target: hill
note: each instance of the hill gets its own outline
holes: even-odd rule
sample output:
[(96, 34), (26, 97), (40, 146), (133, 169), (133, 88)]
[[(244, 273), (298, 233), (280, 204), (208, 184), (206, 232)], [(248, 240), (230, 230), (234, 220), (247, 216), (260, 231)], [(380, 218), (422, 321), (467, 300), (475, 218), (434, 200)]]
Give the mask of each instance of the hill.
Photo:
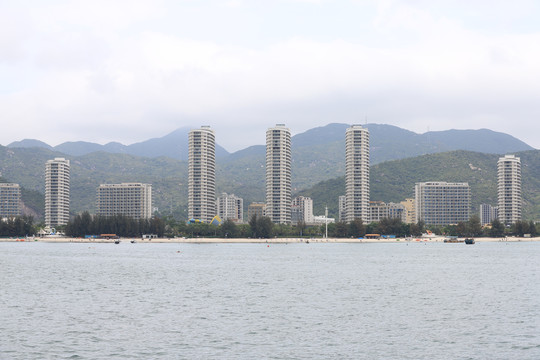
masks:
[[(457, 182), (468, 182), (471, 188), (472, 213), (476, 213), (482, 203), (497, 205), (497, 162), (500, 155), (487, 154), (465, 151), (453, 151), (451, 152), (425, 155), (413, 158), (391, 161), (371, 166), (370, 185), (371, 200), (375, 200), (387, 202), (399, 202), (409, 197), (414, 197), (414, 186), (416, 182), (438, 181)], [(523, 213), (523, 218), (529, 220), (540, 220), (540, 150), (534, 150), (517, 153), (522, 163), (522, 189), (524, 202)], [(299, 191), (297, 195), (312, 197), (314, 202), (314, 213), (323, 215), (325, 203), (329, 208), (329, 214), (338, 217), (338, 197), (345, 194), (345, 177), (340, 177), (321, 182), (309, 189)]]
[[(31, 148), (35, 147), (47, 149), (55, 151), (72, 156), (81, 156), (96, 152), (101, 152), (117, 154), (124, 154), (154, 158), (164, 156), (179, 160), (187, 161), (188, 157), (188, 135), (190, 128), (184, 127), (176, 130), (162, 137), (150, 139), (145, 141), (128, 145), (124, 145), (117, 142), (112, 142), (105, 145), (82, 141), (66, 142), (56, 146), (52, 147), (45, 143), (38, 140), (33, 140), (27, 139), (22, 141), (14, 142), (7, 146), (11, 148)], [(225, 149), (216, 143), (216, 158), (228, 156), (229, 154)]]

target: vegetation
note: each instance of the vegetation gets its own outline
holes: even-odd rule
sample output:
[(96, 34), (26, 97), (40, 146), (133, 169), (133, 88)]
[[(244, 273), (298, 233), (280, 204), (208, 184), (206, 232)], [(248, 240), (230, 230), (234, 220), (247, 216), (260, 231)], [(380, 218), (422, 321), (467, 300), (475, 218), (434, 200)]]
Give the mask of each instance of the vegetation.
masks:
[(84, 212), (74, 217), (65, 227), (65, 234), (70, 237), (83, 237), (87, 235), (114, 234), (123, 237), (140, 237), (145, 234), (155, 234), (159, 237), (164, 236), (165, 230), (165, 222), (159, 218), (145, 219), (141, 219), (137, 220), (123, 215), (117, 215), (109, 217), (101, 216), (91, 216), (88, 212)]
[(35, 230), (32, 216), (17, 216), (19, 217), (14, 217), (3, 220), (0, 219), (0, 237), (22, 237), (31, 235), (35, 233)]

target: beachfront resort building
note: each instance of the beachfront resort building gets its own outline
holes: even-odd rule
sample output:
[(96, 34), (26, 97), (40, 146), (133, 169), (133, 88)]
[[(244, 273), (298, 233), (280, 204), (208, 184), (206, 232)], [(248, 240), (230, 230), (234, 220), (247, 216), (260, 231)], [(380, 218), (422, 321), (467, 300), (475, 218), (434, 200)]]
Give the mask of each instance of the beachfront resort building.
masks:
[(292, 199), (291, 212), (291, 222), (294, 226), (299, 223), (310, 224), (314, 224), (313, 205), (313, 200), (309, 197), (299, 196)]
[(217, 211), (218, 215), (222, 221), (229, 220), (239, 223), (243, 222), (243, 199), (232, 194), (228, 194), (224, 192), (217, 199)]
[(521, 163), (520, 158), (513, 155), (507, 155), (498, 159), (498, 215), (499, 221), (504, 224), (511, 224), (521, 220), (522, 203), (521, 184)]
[(266, 209), (265, 207), (266, 216), (270, 218), (273, 223), (286, 224), (291, 224), (291, 200), (292, 195), (291, 180), (291, 137), (290, 130), (283, 124), (277, 124), (276, 126), (267, 130), (266, 135)]
[(122, 215), (130, 217), (134, 219), (150, 219), (152, 216), (152, 185), (140, 183), (122, 183), (120, 184), (102, 184), (98, 187), (96, 201), (96, 215), (105, 216)]
[(16, 217), (21, 215), (21, 190), (19, 184), (11, 183), (0, 183), (0, 219)]
[(482, 226), (492, 223), (493, 220), (498, 219), (498, 207), (495, 207), (488, 204), (482, 204), (481, 203), (479, 212), (480, 222)]
[(46, 162), (45, 177), (45, 224), (49, 227), (53, 227), (67, 224), (69, 220), (70, 200), (70, 161), (63, 158), (57, 158)]
[(415, 222), (423, 221), (426, 225), (445, 225), (456, 224), (459, 222), (465, 222), (469, 220), (470, 214), (471, 195), (468, 183), (429, 182), (423, 182), (415, 184), (415, 207), (416, 217)]
[(190, 130), (188, 138), (189, 142), (188, 165), (188, 218), (206, 223), (210, 223), (217, 213), (216, 204), (215, 181), (215, 138), (214, 131), (208, 126), (203, 126), (199, 129)]
[(359, 125), (353, 125), (346, 130), (345, 142), (346, 152), (346, 172), (345, 176), (346, 194), (346, 214), (345, 221), (350, 222), (360, 217), (364, 222), (369, 222), (370, 216), (369, 199), (370, 195), (369, 180), (370, 170), (369, 133), (367, 129)]

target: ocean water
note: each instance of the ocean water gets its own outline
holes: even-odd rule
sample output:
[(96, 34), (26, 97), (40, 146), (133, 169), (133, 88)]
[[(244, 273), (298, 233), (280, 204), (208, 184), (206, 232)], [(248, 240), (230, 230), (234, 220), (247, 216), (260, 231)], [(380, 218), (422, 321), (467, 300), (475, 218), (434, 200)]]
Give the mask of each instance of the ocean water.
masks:
[(0, 243), (0, 359), (396, 359), (540, 359), (540, 243), (478, 243), (474, 245), (434, 243), (364, 244), (132, 244), (125, 242), (119, 244), (37, 243)]

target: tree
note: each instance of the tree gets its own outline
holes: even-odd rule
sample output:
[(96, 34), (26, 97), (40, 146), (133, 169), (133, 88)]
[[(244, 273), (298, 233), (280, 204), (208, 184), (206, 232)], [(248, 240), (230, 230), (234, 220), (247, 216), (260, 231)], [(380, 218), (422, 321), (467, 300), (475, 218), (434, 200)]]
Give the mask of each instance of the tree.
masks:
[(349, 223), (349, 236), (358, 238), (361, 237), (365, 236), (366, 232), (366, 228), (361, 218), (355, 218), (354, 220)]
[(538, 234), (536, 224), (531, 220), (529, 224), (529, 232), (531, 236), (532, 237), (536, 237)]
[(235, 238), (237, 235), (237, 227), (235, 223), (231, 220), (227, 218), (220, 226), (219, 230), (220, 236), (227, 238)]
[(505, 229), (504, 224), (501, 223), (498, 219), (494, 219), (491, 224), (491, 229), (489, 233), (490, 236), (493, 237), (502, 237), (504, 234)]
[(457, 235), (461, 237), (466, 236), (467, 236), (468, 232), (467, 224), (465, 222), (461, 221), (457, 223), (456, 230)]
[(478, 236), (482, 234), (482, 226), (480, 222), (480, 219), (478, 215), (474, 215), (469, 218), (467, 225), (469, 236)]
[(336, 222), (335, 225), (334, 236), (339, 238), (343, 238), (347, 237), (348, 233), (347, 223), (345, 222), (339, 221), (341, 222)]

